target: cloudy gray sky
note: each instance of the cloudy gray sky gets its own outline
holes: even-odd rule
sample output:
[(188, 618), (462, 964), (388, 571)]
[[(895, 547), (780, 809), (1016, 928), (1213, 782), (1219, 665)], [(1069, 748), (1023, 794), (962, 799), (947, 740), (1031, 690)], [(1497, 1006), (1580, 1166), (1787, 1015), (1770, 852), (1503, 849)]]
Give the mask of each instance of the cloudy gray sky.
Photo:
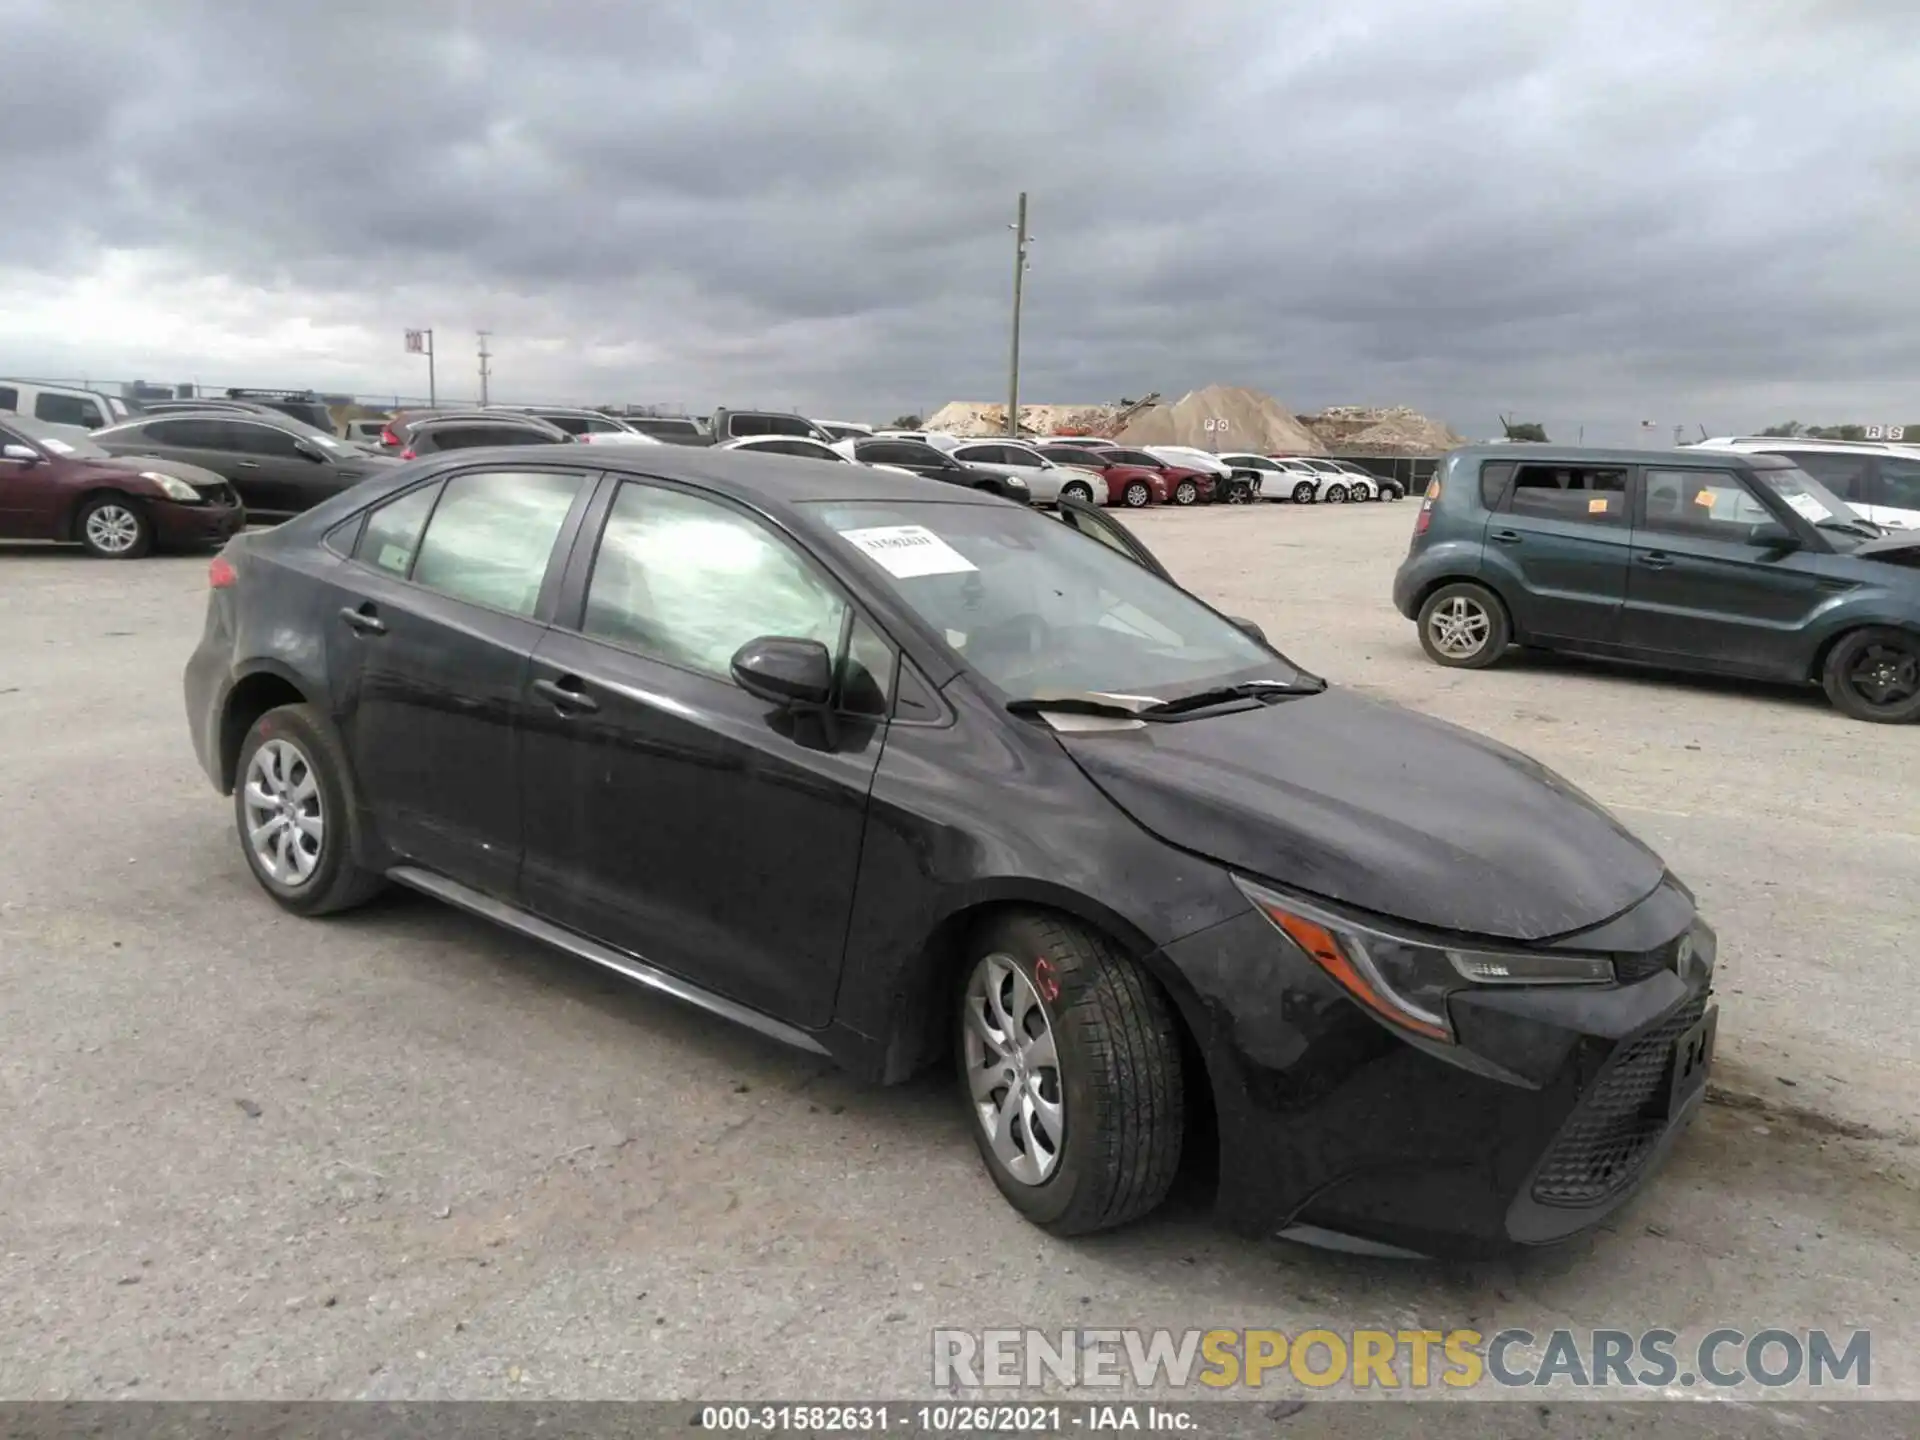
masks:
[(1546, 421), (1556, 438), (1630, 439), (1641, 419), (1723, 431), (1771, 421), (1920, 421), (1920, 50), (1909, 6), (1845, 0), (1346, 0), (1342, 5), (1128, 0), (567, 0), (563, 3), (312, 0), (0, 0), (5, 193), (0, 215), (0, 373), (206, 381), (424, 394), (424, 365), (400, 353), (403, 326), (435, 326), (443, 394), (475, 391), (474, 329), (493, 330), (497, 398), (759, 403), (869, 420), (1005, 391), (1014, 195), (1032, 193), (1022, 398), (1080, 402), (1225, 381), (1267, 389), (1298, 410), (1330, 403), (1409, 403), (1484, 435), (1502, 410)]

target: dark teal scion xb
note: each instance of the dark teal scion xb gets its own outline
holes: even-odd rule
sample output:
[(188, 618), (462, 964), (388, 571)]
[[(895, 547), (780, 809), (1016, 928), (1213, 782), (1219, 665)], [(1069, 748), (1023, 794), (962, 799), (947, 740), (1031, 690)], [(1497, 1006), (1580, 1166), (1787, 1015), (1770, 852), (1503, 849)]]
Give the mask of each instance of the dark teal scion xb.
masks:
[(1464, 447), (1443, 458), (1421, 504), (1408, 554), (1394, 577), (1394, 605), (1418, 626), (1420, 643), (1435, 663), (1483, 669), (1516, 644), (1700, 672), (1823, 687), (1833, 706), (1856, 719), (1888, 723), (1920, 720), (1920, 532), (1887, 530), (1867, 519), (1785, 457), (1704, 450), (1609, 450), (1532, 445)]

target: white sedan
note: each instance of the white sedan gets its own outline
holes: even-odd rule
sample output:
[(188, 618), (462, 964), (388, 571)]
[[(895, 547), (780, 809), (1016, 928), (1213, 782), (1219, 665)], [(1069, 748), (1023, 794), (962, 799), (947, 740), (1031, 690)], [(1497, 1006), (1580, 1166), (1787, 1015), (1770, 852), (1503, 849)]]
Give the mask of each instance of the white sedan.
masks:
[[(842, 464), (863, 464), (827, 444), (804, 437), (787, 435), (760, 435), (738, 438), (722, 442), (715, 449), (770, 453)], [(875, 464), (864, 467), (908, 475), (915, 473), (894, 465)]]

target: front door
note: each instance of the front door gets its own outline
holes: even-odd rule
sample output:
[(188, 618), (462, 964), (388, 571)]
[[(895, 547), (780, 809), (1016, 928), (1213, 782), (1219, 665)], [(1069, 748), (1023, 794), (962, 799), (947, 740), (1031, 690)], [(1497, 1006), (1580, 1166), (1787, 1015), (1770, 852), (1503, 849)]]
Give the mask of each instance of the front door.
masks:
[(0, 539), (53, 539), (59, 515), (72, 493), (62, 484), (61, 475), (68, 463), (53, 458), (26, 437), (0, 425)]
[(573, 473), (491, 470), (469, 472), (405, 492), (368, 515), (349, 562), (339, 567), (324, 616), (337, 722), (350, 754), (360, 793), (382, 842), (401, 857), (502, 899), (512, 900), (520, 863), (519, 717), (530, 655), (544, 632), (539, 616), (551, 555), (576, 502), (584, 507), (585, 476)]
[(1628, 472), (1625, 466), (1553, 462), (1519, 464), (1494, 502), (1485, 533), (1484, 564), (1509, 600), (1520, 636), (1604, 645), (1617, 639), (1631, 540), (1627, 502)]
[[(830, 1019), (843, 958), (872, 781), (885, 738), (893, 653), (822, 570), (769, 523), (714, 496), (626, 480), (590, 511), (555, 626), (535, 651), (528, 684), (524, 760), (525, 903), (546, 917), (790, 1024), (816, 1028)], [(818, 639), (840, 658), (838, 714), (797, 716), (738, 687), (729, 662), (742, 645), (763, 635)]]
[(1805, 653), (1804, 631), (1817, 609), (1847, 587), (1845, 582), (1822, 578), (1814, 561), (1801, 550), (1750, 543), (1757, 525), (1792, 526), (1789, 518), (1771, 509), (1740, 475), (1729, 469), (1649, 468), (1642, 472), (1622, 633), (1623, 644), (1651, 657), (1682, 657), (1721, 671), (1796, 678)]

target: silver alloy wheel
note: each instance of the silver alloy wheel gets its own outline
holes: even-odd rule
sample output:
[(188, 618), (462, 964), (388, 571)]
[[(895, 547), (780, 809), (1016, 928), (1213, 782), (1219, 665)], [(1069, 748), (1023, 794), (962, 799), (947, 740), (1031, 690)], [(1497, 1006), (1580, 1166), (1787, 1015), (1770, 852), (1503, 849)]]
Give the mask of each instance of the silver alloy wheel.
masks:
[(1316, 492), (1314, 484), (1310, 481), (1303, 480), (1296, 483), (1292, 492), (1293, 503), (1300, 504), (1311, 504), (1316, 500)]
[(1182, 480), (1176, 487), (1174, 493), (1174, 499), (1177, 504), (1184, 506), (1194, 504), (1198, 497), (1198, 488), (1196, 483), (1191, 480)]
[(1092, 491), (1086, 486), (1077, 482), (1073, 482), (1062, 488), (1062, 495), (1087, 503), (1092, 503), (1094, 498)]
[(1136, 481), (1128, 484), (1123, 493), (1124, 504), (1132, 508), (1140, 508), (1149, 504), (1152, 498), (1150, 487), (1143, 482)]
[(1429, 634), (1436, 649), (1452, 658), (1465, 659), (1478, 654), (1487, 644), (1492, 628), (1491, 617), (1483, 605), (1468, 595), (1457, 595), (1435, 607), (1428, 620)]
[(1336, 504), (1344, 503), (1348, 497), (1348, 489), (1344, 484), (1334, 483), (1327, 488), (1323, 497), (1326, 502)]
[(248, 845), (264, 873), (285, 886), (297, 886), (309, 880), (318, 865), (324, 839), (324, 816), (317, 778), (306, 755), (291, 741), (275, 738), (263, 743), (251, 758), (245, 780), (244, 813)]
[(124, 554), (134, 548), (140, 538), (140, 519), (128, 507), (109, 501), (90, 512), (85, 521), (85, 532), (88, 542), (102, 553), (116, 555)]
[(1051, 1178), (1060, 1161), (1065, 1139), (1064, 1093), (1055, 1040), (1047, 1010), (1033, 985), (1008, 954), (996, 953), (983, 958), (974, 968), (964, 996), (964, 1050), (968, 1084), (977, 1119), (993, 1152), (1015, 1181), (1036, 1186)]

